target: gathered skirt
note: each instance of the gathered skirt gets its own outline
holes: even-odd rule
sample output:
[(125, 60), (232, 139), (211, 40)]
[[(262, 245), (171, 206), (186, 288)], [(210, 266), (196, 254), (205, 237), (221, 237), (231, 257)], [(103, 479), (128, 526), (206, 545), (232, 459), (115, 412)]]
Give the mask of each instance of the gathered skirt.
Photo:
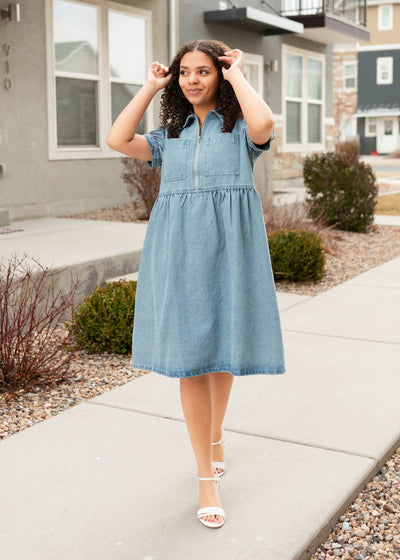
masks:
[(236, 376), (255, 374), (281, 374), (285, 372), (284, 355), (280, 319), (260, 197), (254, 187), (233, 187), (216, 189), (159, 194), (150, 215), (139, 266), (135, 306), (132, 346), (132, 366), (172, 377), (185, 378), (218, 371), (227, 371)]

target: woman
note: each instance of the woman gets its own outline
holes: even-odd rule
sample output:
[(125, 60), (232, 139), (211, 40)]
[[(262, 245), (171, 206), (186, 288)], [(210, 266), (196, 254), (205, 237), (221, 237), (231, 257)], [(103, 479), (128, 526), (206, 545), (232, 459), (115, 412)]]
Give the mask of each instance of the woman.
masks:
[[(162, 165), (160, 192), (152, 209), (142, 252), (138, 277), (132, 351), (132, 366), (180, 379), (180, 393), (183, 411), (198, 467), (199, 489), (198, 520), (207, 527), (217, 528), (223, 526), (225, 515), (218, 493), (220, 477), (225, 473), (223, 423), (234, 375), (280, 374), (285, 372), (281, 329), (261, 202), (253, 182), (252, 170), (257, 157), (269, 148), (274, 136), (272, 111), (246, 80), (243, 71), (243, 54), (239, 49), (231, 50), (219, 41), (201, 40), (189, 42), (180, 48), (169, 68), (157, 62), (150, 64), (146, 82), (113, 123), (106, 143), (117, 151), (148, 162), (153, 167)], [(165, 88), (161, 102), (161, 126), (148, 134), (138, 135), (136, 130), (149, 104), (157, 92)]]

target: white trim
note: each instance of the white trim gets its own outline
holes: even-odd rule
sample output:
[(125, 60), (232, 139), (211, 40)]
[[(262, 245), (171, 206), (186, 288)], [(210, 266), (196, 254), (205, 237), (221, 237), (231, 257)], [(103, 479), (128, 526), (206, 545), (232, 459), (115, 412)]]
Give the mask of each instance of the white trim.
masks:
[[(252, 66), (257, 69), (258, 88), (254, 88), (257, 92), (263, 99), (264, 95), (264, 59), (262, 55), (244, 52), (244, 65)], [(255, 85), (251, 84), (253, 87)]]
[[(388, 4), (388, 0), (367, 0), (367, 7), (373, 6), (377, 6), (381, 5)], [(391, 0), (390, 4), (400, 4), (400, 0)]]
[[(325, 98), (326, 94), (326, 56), (322, 53), (282, 44), (282, 109), (283, 121), (284, 123), (282, 133), (282, 152), (308, 152), (325, 151), (325, 124), (327, 124), (325, 113), (326, 109), (326, 102)], [(296, 98), (286, 98), (286, 54), (293, 54), (302, 57), (303, 62), (302, 67), (302, 97), (297, 99), (301, 104), (301, 134), (302, 142), (294, 143), (288, 143), (286, 140), (286, 104), (287, 100), (291, 100), (296, 101)], [(307, 72), (304, 65), (308, 58), (316, 59), (322, 61), (322, 83), (321, 100), (316, 100), (309, 98), (304, 95), (307, 87)], [(321, 108), (321, 138), (323, 140), (319, 143), (310, 143), (306, 140), (308, 135), (307, 108), (310, 103), (320, 104)]]
[[(392, 30), (393, 28), (393, 5), (391, 4), (383, 4), (378, 6), (377, 28), (378, 31), (383, 30)], [(385, 8), (389, 8), (389, 24), (386, 26), (383, 25), (383, 9)]]
[(400, 108), (398, 109), (390, 109), (380, 108), (382, 109), (377, 108), (372, 110), (366, 111), (358, 111), (353, 115), (357, 118), (368, 117), (383, 117), (396, 116), (400, 116)]
[[(55, 72), (55, 66), (53, 42), (53, 0), (45, 0), (47, 80), (48, 145), (48, 160), (119, 158), (123, 155), (110, 148), (106, 142), (107, 134), (111, 127), (111, 82), (109, 74), (109, 66), (108, 53), (109, 49), (108, 34), (108, 13), (109, 9), (133, 14), (144, 19), (146, 26), (146, 67), (150, 64), (152, 57), (152, 15), (151, 11), (138, 8), (108, 0), (67, 0), (82, 5), (88, 4), (98, 8), (99, 58), (98, 63), (99, 75)], [(97, 111), (98, 133), (98, 146), (83, 146), (57, 147), (57, 125), (55, 79), (56, 75), (88, 79), (98, 82), (98, 102)], [(146, 113), (146, 129), (150, 130), (153, 126), (153, 111), (149, 110)]]
[(358, 47), (358, 51), (371, 51), (392, 50), (399, 50), (400, 48), (400, 43), (392, 43), (387, 44), (373, 45), (360, 46)]
[[(393, 84), (393, 57), (378, 57), (376, 60), (376, 82), (378, 85), (387, 84)], [(382, 76), (382, 71), (384, 63), (388, 63), (388, 77), (386, 80)]]

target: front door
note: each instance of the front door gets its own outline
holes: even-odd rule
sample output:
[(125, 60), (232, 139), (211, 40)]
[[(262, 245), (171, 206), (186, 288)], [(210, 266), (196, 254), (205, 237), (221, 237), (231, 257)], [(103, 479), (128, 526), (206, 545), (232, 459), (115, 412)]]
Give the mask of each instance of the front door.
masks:
[(398, 117), (382, 117), (377, 119), (377, 150), (379, 154), (388, 154), (394, 151), (399, 147), (398, 143), (399, 133), (398, 121)]

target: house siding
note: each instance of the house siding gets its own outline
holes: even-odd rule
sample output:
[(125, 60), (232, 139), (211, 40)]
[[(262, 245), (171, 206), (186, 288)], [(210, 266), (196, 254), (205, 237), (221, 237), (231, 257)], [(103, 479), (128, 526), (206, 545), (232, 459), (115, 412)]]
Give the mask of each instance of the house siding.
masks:
[[(359, 71), (358, 92), (358, 106), (370, 103), (375, 103), (400, 104), (400, 49), (386, 49), (388, 50), (370, 51), (358, 52), (358, 67)], [(377, 59), (381, 57), (393, 57), (393, 80), (392, 84), (377, 84)]]
[[(2, 22), (3, 35), (2, 43), (10, 43), (12, 49), (9, 56), (10, 67), (11, 89), (0, 88), (0, 162), (6, 165), (6, 174), (0, 178), (0, 208), (7, 208), (11, 220), (76, 213), (121, 204), (130, 201), (121, 175), (124, 168), (119, 157), (65, 160), (49, 160), (48, 145), (46, 36), (45, 0), (20, 0), (21, 22)], [(163, 59), (168, 49), (168, 3), (163, 0), (122, 0), (118, 3), (152, 11), (153, 45), (153, 58)]]

